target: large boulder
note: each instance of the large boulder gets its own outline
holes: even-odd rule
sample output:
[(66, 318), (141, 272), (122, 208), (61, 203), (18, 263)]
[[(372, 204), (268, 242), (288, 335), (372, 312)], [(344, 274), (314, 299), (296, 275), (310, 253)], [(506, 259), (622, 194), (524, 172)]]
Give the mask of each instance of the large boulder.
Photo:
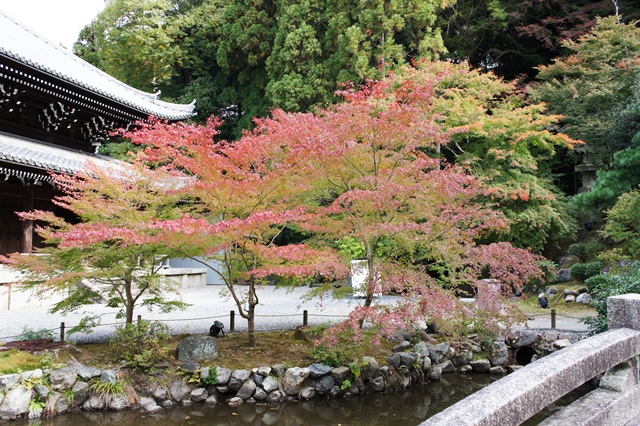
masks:
[(567, 282), (572, 281), (572, 276), (569, 268), (562, 268), (558, 270), (558, 281), (561, 282)]
[(67, 396), (62, 393), (58, 392), (53, 392), (48, 395), (46, 402), (46, 407), (44, 411), (45, 417), (51, 417), (56, 416), (68, 411), (72, 408), (72, 402)]
[(507, 343), (510, 347), (515, 348), (520, 348), (525, 346), (529, 346), (536, 342), (538, 338), (538, 334), (534, 331), (530, 330), (517, 330), (507, 337)]
[(219, 385), (226, 385), (228, 382), (231, 376), (232, 370), (225, 368), (217, 366), (216, 369), (216, 383)]
[(252, 397), (257, 387), (254, 381), (252, 380), (246, 380), (242, 385), (238, 391), (236, 396), (246, 401), (247, 400)]
[(180, 341), (177, 348), (178, 360), (185, 362), (191, 361), (196, 362), (210, 361), (218, 358), (218, 352), (216, 339), (210, 336), (202, 335), (193, 335), (185, 338)]
[(363, 356), (362, 361), (360, 369), (361, 373), (361, 377), (365, 380), (370, 379), (376, 377), (380, 374), (380, 370), (379, 365), (376, 359), (368, 356)]
[(478, 359), (480, 360), (475, 360), (470, 362), (470, 364), (474, 372), (487, 372), (491, 369), (491, 364), (489, 360), (487, 359)]
[[(473, 354), (470, 350), (466, 349), (462, 349), (457, 355), (453, 357), (452, 361), (455, 367), (461, 367), (465, 365), (468, 365), (469, 363), (473, 358)], [(423, 368), (424, 370), (424, 366), (423, 364)]]
[(591, 295), (587, 293), (580, 293), (576, 299), (576, 303), (590, 304), (590, 303), (592, 299)]
[(256, 387), (253, 397), (256, 401), (263, 401), (268, 397), (268, 393), (262, 388), (258, 386), (259, 387)]
[(308, 368), (310, 374), (310, 378), (315, 379), (323, 376), (332, 372), (332, 367), (322, 363), (313, 363), (315, 364), (311, 364)]
[[(416, 364), (418, 360), (419, 355), (417, 353), (411, 352), (400, 352), (398, 354), (400, 361), (400, 365), (403, 365), (410, 368)], [(373, 376), (368, 376), (371, 377)]]
[(498, 340), (493, 342), (490, 348), (490, 354), (488, 358), (492, 366), (505, 366), (507, 363), (509, 354), (507, 344), (500, 340)]
[(274, 391), (279, 389), (279, 386), (277, 380), (272, 376), (267, 376), (263, 381), (261, 385), (264, 390), (268, 393), (270, 393)]
[(250, 371), (243, 369), (239, 369), (233, 371), (228, 382), (228, 388), (232, 391), (238, 391), (251, 375)]
[(108, 404), (108, 408), (115, 411), (121, 411), (127, 409), (131, 407), (131, 405), (126, 395), (122, 394), (113, 394), (109, 399)]
[(196, 388), (191, 391), (190, 397), (191, 401), (197, 402), (201, 402), (206, 400), (209, 396), (208, 391), (204, 388)]
[(185, 383), (180, 380), (175, 380), (172, 384), (169, 391), (172, 398), (175, 402), (180, 402), (189, 398), (192, 390), (192, 387)]
[(100, 375), (100, 381), (112, 384), (115, 384), (117, 381), (117, 373), (113, 370), (104, 370)]
[(65, 367), (67, 368), (57, 369), (52, 371), (49, 376), (49, 380), (50, 386), (53, 390), (58, 391), (68, 390), (72, 388), (75, 383), (77, 379), (77, 369), (74, 367)]
[(86, 381), (100, 376), (102, 371), (94, 367), (86, 366), (78, 366), (77, 369), (77, 373), (82, 379)]
[(32, 394), (32, 390), (20, 385), (18, 385), (10, 390), (5, 396), (0, 405), (0, 419), (8, 420), (12, 420), (24, 414), (28, 413)]
[(340, 385), (348, 378), (350, 373), (350, 369), (348, 367), (344, 366), (339, 366), (341, 367), (336, 367), (332, 369), (331, 373), (331, 377), (335, 380), (338, 385)]
[(288, 368), (282, 380), (282, 387), (284, 391), (287, 395), (296, 396), (300, 393), (301, 388), (304, 381), (310, 374), (307, 368), (292, 367), (294, 368)]
[(336, 383), (334, 378), (329, 375), (326, 375), (321, 378), (316, 382), (315, 387), (317, 393), (321, 395), (323, 395), (331, 390), (335, 384)]
[(549, 296), (553, 296), (557, 294), (558, 294), (558, 288), (554, 286), (551, 286), (546, 290), (546, 294)]
[(450, 347), (450, 343), (444, 342), (439, 344), (430, 346), (428, 347), (429, 355), (433, 362), (437, 364), (441, 363), (447, 356), (449, 352)]
[(413, 351), (418, 354), (423, 358), (428, 357), (429, 355), (429, 351), (426, 343), (424, 342), (420, 342), (413, 346)]
[(4, 375), (0, 376), (0, 392), (3, 392), (9, 389), (20, 381), (20, 374), (7, 374), (9, 375)]
[(73, 401), (75, 405), (82, 405), (87, 398), (89, 397), (90, 393), (90, 385), (86, 382), (81, 381), (77, 381), (72, 388), (72, 391), (74, 396)]

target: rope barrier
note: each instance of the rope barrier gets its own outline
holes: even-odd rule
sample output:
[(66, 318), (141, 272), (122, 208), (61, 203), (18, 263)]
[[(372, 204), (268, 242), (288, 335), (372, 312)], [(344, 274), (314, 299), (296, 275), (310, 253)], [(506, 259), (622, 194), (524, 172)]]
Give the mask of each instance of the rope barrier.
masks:
[(181, 319), (167, 319), (157, 320), (155, 321), (162, 322), (169, 322), (184, 321), (188, 321), (205, 320), (210, 319), (225, 318), (228, 316), (226, 315), (218, 315), (220, 316), (202, 317), (197, 318)]
[[(253, 318), (269, 318), (302, 317), (302, 325), (307, 325), (308, 317), (341, 319), (344, 318), (349, 318), (349, 315), (339, 314), (309, 314), (307, 310), (292, 314), (255, 314)], [(164, 319), (154, 320), (162, 323), (175, 322), (182, 322), (212, 320), (223, 318), (230, 318), (229, 332), (235, 331), (235, 311), (230, 311), (230, 315), (220, 315), (204, 317), (190, 318)], [(551, 317), (551, 329), (556, 329), (555, 324), (556, 317), (560, 317), (580, 320), (583, 318), (566, 315), (557, 314), (553, 308), (550, 312), (546, 312), (538, 314), (528, 314), (526, 318), (531, 319), (538, 317)], [(43, 329), (50, 332), (55, 332), (60, 331), (60, 339), (64, 341), (65, 329), (73, 328), (78, 326), (66, 326), (64, 321), (59, 328)], [(109, 323), (100, 323), (91, 328), (125, 325), (127, 322), (113, 322)], [(19, 335), (0, 337), (0, 341), (7, 341), (14, 340), (22, 336), (20, 333)], [(276, 325), (272, 327), (262, 328), (261, 330), (266, 331), (283, 330)], [(138, 315), (138, 321), (142, 320), (141, 315)]]

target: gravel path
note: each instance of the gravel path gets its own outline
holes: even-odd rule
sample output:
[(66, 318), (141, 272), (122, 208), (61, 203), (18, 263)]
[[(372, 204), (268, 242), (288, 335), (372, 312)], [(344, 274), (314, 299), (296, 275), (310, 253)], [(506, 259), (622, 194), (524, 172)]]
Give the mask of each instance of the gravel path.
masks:
[[(330, 322), (337, 322), (345, 318), (350, 310), (362, 303), (364, 299), (335, 299), (331, 298), (306, 300), (304, 296), (309, 291), (308, 287), (285, 289), (266, 286), (257, 290), (260, 303), (256, 310), (256, 329), (260, 331), (292, 329), (303, 323), (303, 310), (308, 310), (308, 324), (315, 325)], [(181, 293), (184, 301), (191, 304), (186, 310), (167, 313), (151, 312), (143, 308), (138, 308), (135, 313), (147, 320), (160, 320), (169, 326), (174, 334), (185, 333), (206, 333), (215, 319), (223, 322), (227, 331), (230, 327), (230, 311), (235, 310), (235, 331), (246, 331), (247, 322), (237, 314), (238, 309), (230, 298), (226, 296), (226, 287), (216, 285), (197, 288), (184, 289)], [(52, 314), (44, 307), (0, 311), (0, 341), (10, 341), (22, 333), (25, 327), (32, 330), (51, 329), (55, 336), (59, 335), (60, 323), (64, 321), (67, 329), (78, 324), (84, 314), (80, 312), (66, 315)], [(108, 340), (112, 335), (116, 323), (123, 323), (122, 319), (116, 319), (116, 310), (102, 305), (92, 305), (88, 307), (90, 313), (100, 315), (102, 325), (95, 328), (92, 334), (75, 333), (69, 339), (81, 343)], [(558, 315), (556, 329), (562, 331), (586, 331), (587, 327), (577, 319)], [(538, 329), (550, 329), (550, 311), (541, 311), (540, 315), (532, 315), (527, 323), (529, 328)], [(384, 296), (379, 299), (375, 299), (374, 303), (393, 304), (400, 299), (396, 296)]]
[[(256, 309), (256, 329), (260, 331), (292, 329), (303, 323), (303, 311), (308, 310), (308, 325), (316, 325), (329, 322), (337, 322), (345, 318), (352, 309), (362, 303), (364, 299), (335, 299), (331, 298), (306, 300), (304, 296), (309, 291), (309, 287), (285, 289), (266, 286), (258, 289), (257, 293), (260, 303)], [(163, 313), (137, 308), (135, 314), (146, 320), (160, 320), (169, 326), (174, 334), (187, 333), (207, 333), (214, 320), (223, 322), (227, 331), (230, 327), (230, 311), (235, 310), (235, 331), (247, 331), (247, 322), (237, 314), (238, 310), (224, 286), (212, 285), (207, 287), (183, 289), (181, 293), (183, 300), (191, 305), (186, 310)], [(52, 329), (58, 337), (60, 324), (64, 322), (67, 329), (78, 324), (84, 314), (80, 312), (66, 315), (49, 313), (46, 307), (33, 307), (0, 312), (0, 341), (9, 341), (22, 332), (25, 326), (32, 330)], [(88, 307), (87, 311), (93, 315), (100, 315), (102, 325), (95, 328), (93, 333), (88, 334), (76, 333), (69, 339), (80, 343), (108, 340), (111, 336), (116, 323), (122, 323), (123, 319), (116, 319), (117, 310), (97, 304)], [(394, 296), (385, 296), (379, 299), (374, 299), (374, 303), (392, 304), (400, 299)]]

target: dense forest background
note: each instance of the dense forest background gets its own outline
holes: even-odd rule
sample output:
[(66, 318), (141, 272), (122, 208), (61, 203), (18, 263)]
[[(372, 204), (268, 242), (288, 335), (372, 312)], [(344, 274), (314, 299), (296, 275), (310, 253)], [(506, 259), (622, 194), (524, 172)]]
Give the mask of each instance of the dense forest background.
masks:
[[(534, 165), (523, 172), (506, 171), (502, 181), (486, 170), (508, 169), (517, 163), (487, 156), (486, 146), (497, 141), (483, 136), (456, 140), (454, 148), (437, 153), (452, 163), (467, 163), (497, 186), (527, 188), (528, 198), (505, 208), (508, 216), (521, 224), (521, 235), (512, 241), (515, 245), (541, 252), (574, 233), (585, 222), (595, 221), (623, 195), (640, 184), (640, 33), (636, 19), (640, 18), (640, 1), (497, 0), (112, 0), (94, 21), (83, 30), (74, 48), (77, 55), (130, 85), (145, 91), (161, 90), (164, 99), (187, 104), (196, 98), (197, 121), (204, 122), (213, 114), (225, 120), (220, 138), (236, 139), (253, 126), (255, 117), (266, 117), (275, 107), (288, 112), (308, 112), (342, 101), (336, 92), (349, 83), (358, 88), (370, 80), (383, 80), (403, 68), (427, 60), (469, 64), (470, 68), (493, 73), (513, 86), (487, 94), (484, 113), (492, 115), (492, 104), (515, 98), (520, 102), (546, 105), (546, 114), (560, 114), (565, 118), (548, 126), (549, 133), (563, 133), (585, 143), (577, 147), (533, 145), (518, 153)], [(591, 181), (586, 172), (598, 169), (597, 179)], [(475, 82), (464, 82), (468, 97)], [(544, 224), (544, 236), (537, 230)]]

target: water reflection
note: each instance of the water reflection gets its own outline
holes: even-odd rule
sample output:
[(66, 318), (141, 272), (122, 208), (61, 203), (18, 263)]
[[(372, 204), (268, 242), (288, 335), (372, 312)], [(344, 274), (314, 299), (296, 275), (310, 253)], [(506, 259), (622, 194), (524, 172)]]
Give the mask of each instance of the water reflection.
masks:
[(243, 405), (235, 408), (222, 404), (211, 406), (196, 404), (190, 407), (174, 407), (158, 414), (142, 414), (135, 411), (119, 412), (96, 412), (68, 414), (45, 420), (12, 422), (17, 426), (29, 425), (58, 426), (79, 426), (89, 424), (104, 425), (147, 426), (172, 425), (220, 426), (245, 425), (276, 425), (291, 426), (314, 425), (361, 425), (374, 426), (400, 425), (407, 426), (417, 424), (500, 377), (485, 375), (447, 375), (443, 380), (415, 387), (406, 392), (385, 394), (375, 394), (337, 399), (316, 399), (309, 401), (278, 404)]

